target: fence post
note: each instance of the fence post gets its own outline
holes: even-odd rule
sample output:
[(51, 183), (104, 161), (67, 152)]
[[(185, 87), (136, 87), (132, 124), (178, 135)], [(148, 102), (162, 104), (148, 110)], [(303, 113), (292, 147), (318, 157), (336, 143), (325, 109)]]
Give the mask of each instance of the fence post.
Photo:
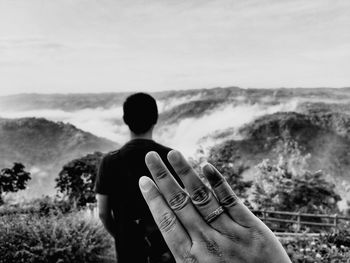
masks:
[(334, 223), (335, 231), (338, 232), (338, 216), (336, 213), (334, 216)]
[(262, 220), (266, 225), (266, 210), (265, 209), (263, 210), (262, 211), (263, 216)]
[(300, 232), (301, 226), (301, 213), (302, 212), (298, 211), (297, 220), (297, 232)]

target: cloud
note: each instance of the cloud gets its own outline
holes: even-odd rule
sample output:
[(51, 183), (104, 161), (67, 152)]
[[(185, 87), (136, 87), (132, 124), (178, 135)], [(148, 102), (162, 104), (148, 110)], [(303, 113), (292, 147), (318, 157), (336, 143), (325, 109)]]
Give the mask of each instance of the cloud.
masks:
[[(350, 21), (349, 1), (312, 0), (308, 1), (249, 0), (245, 1), (218, 0), (214, 1), (122, 1), (102, 0), (71, 1), (67, 0), (58, 1), (48, 0), (43, 4), (41, 0), (19, 0), (17, 1), (1, 1), (0, 7), (0, 50), (9, 54), (1, 54), (0, 65), (0, 77), (1, 93), (36, 92), (75, 92), (120, 91), (144, 89), (148, 91), (171, 89), (205, 88), (234, 85), (246, 87), (313, 86), (346, 86), (350, 81), (350, 77), (346, 70), (350, 66), (348, 57), (335, 54), (323, 55), (330, 50), (336, 50), (339, 45), (349, 46), (350, 34), (348, 29)], [(319, 59), (316, 62), (305, 54)]]
[[(227, 104), (222, 105), (214, 109), (209, 114), (199, 117), (179, 119), (176, 123), (165, 126), (156, 126), (155, 139), (165, 144), (182, 151), (186, 156), (193, 156), (198, 148), (198, 143), (200, 139), (218, 130), (223, 130), (227, 128), (237, 128), (247, 123), (260, 116), (280, 111), (288, 111), (295, 110), (298, 101), (293, 100), (275, 105), (271, 105), (268, 100), (258, 104), (246, 104), (246, 102), (242, 101), (235, 105)], [(128, 127), (122, 122), (122, 106), (107, 109), (99, 108), (81, 110), (69, 112), (62, 110), (36, 110), (20, 112), (2, 112), (0, 117), (9, 118), (36, 117), (42, 117), (50, 120), (70, 123), (81, 129), (92, 133), (98, 136), (110, 139), (120, 144), (124, 144), (129, 138), (129, 132)], [(201, 98), (201, 93), (194, 96), (182, 96), (175, 98), (170, 97), (157, 102), (160, 112), (166, 111), (185, 102), (197, 100)], [(208, 146), (213, 143), (210, 140), (206, 142)]]
[[(180, 120), (176, 124), (165, 127), (156, 134), (156, 138), (160, 141), (183, 152), (188, 157), (193, 157), (198, 149), (200, 139), (220, 130), (224, 130), (228, 128), (236, 129), (250, 122), (256, 118), (267, 114), (271, 114), (276, 112), (291, 111), (295, 110), (298, 104), (298, 100), (290, 100), (290, 101), (271, 106), (262, 103), (256, 104), (246, 104), (244, 103), (236, 105), (226, 104), (199, 118), (188, 118)], [(209, 135), (206, 140), (203, 146), (208, 147), (212, 146), (216, 143)], [(232, 137), (231, 139), (239, 139), (236, 137)]]
[(47, 40), (43, 38), (17, 38), (14, 37), (10, 38), (0, 38), (0, 49), (16, 49), (29, 48), (38, 49), (55, 50), (59, 50), (65, 47), (62, 43), (54, 42)]

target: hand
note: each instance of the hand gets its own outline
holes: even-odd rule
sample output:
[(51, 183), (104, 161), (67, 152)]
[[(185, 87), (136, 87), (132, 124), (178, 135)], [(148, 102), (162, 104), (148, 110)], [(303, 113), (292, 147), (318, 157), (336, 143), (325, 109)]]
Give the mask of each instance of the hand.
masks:
[(149, 177), (141, 177), (139, 182), (142, 193), (166, 242), (178, 263), (183, 262), (206, 262), (210, 263), (223, 262), (271, 262), (282, 263), (290, 261), (283, 247), (268, 227), (255, 216), (248, 209), (236, 196), (222, 175), (210, 164), (204, 165), (203, 172), (213, 190), (212, 192), (201, 180), (192, 168), (180, 153), (172, 150), (168, 155), (168, 160), (184, 184), (185, 189), (181, 188), (161, 160), (158, 154), (150, 151), (146, 156), (146, 163), (157, 185)]

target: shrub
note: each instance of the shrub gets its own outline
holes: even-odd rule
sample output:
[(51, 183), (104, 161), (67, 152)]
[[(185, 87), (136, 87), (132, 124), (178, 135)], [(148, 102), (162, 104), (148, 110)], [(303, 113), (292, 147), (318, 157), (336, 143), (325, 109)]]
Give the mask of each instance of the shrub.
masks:
[(107, 235), (99, 221), (84, 211), (70, 213), (65, 215), (64, 214), (41, 216), (38, 214), (14, 214), (16, 213), (0, 216), (0, 263), (29, 262), (42, 263), (46, 262), (55, 263), (76, 262), (74, 263), (87, 262), (111, 262), (111, 252), (113, 243), (109, 235)]
[(324, 238), (311, 238), (300, 236), (302, 237), (285, 238), (280, 240), (286, 251), (293, 263), (321, 263), (330, 262), (334, 263), (339, 262), (349, 262), (347, 261), (350, 257), (350, 248), (342, 245), (339, 247), (332, 243), (328, 243)]
[(339, 227), (338, 231), (331, 233), (326, 234), (323, 236), (323, 240), (328, 243), (331, 243), (337, 246), (338, 247), (342, 247), (340, 246), (348, 247), (350, 250), (350, 222), (348, 221), (346, 222), (341, 224)]
[(258, 209), (263, 209), (285, 211), (297, 211), (311, 213), (331, 213), (338, 212), (337, 203), (341, 198), (335, 191), (335, 185), (325, 180), (324, 175), (321, 171), (313, 172), (309, 171), (305, 168), (307, 162), (308, 156), (302, 156), (297, 144), (293, 142), (288, 142), (285, 146), (284, 152), (280, 153), (278, 163), (274, 163), (269, 160), (265, 160), (257, 166), (258, 172), (252, 189), (253, 201), (256, 205)]
[(238, 160), (234, 153), (235, 149), (231, 147), (224, 147), (218, 146), (212, 148), (209, 153), (208, 158), (208, 162), (213, 164), (218, 170), (225, 178), (234, 191), (240, 198), (245, 199), (247, 196), (247, 190), (251, 187), (252, 183), (251, 181), (247, 181), (243, 179), (243, 173), (250, 168), (238, 158)]
[(78, 210), (74, 204), (68, 200), (62, 199), (58, 199), (50, 196), (46, 196), (41, 198), (35, 199), (25, 202), (20, 202), (22, 203), (4, 205), (0, 207), (0, 215), (17, 214), (36, 214), (39, 216), (46, 216), (53, 215), (66, 214)]

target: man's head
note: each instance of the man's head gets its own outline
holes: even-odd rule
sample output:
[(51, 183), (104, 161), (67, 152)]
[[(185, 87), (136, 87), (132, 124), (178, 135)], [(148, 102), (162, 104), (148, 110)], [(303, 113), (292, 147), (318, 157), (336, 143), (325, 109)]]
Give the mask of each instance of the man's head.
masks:
[(155, 99), (151, 96), (147, 94), (143, 93), (137, 93), (132, 95), (127, 98), (123, 105), (123, 109), (124, 113), (123, 117), (124, 121), (129, 127), (132, 132), (137, 135), (143, 134), (147, 132), (157, 123), (158, 117), (158, 112), (157, 105)]

